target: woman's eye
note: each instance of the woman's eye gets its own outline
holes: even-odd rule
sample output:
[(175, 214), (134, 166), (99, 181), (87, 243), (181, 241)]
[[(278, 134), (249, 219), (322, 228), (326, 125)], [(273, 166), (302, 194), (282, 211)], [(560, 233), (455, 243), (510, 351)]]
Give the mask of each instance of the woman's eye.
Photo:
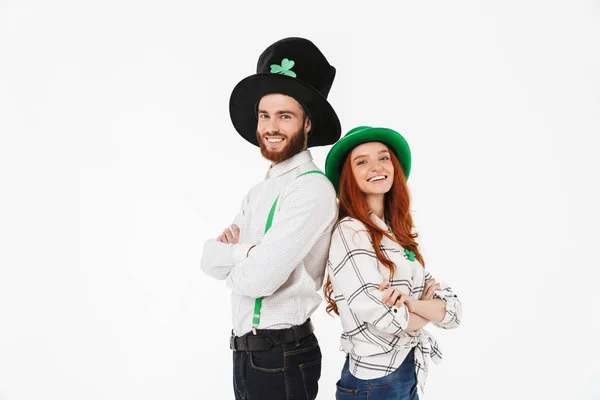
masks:
[(389, 160), (389, 157), (388, 156), (384, 156), (379, 159), (381, 160)]
[(358, 161), (356, 165), (361, 165), (366, 164), (366, 161), (360, 160), (362, 161)]

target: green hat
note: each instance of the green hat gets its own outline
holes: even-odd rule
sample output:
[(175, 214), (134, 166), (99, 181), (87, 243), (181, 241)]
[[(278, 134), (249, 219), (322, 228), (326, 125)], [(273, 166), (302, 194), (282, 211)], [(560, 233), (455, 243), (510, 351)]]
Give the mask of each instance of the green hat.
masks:
[(338, 192), (341, 171), (347, 155), (356, 147), (361, 144), (369, 142), (381, 142), (389, 146), (398, 158), (402, 166), (406, 178), (408, 179), (411, 167), (411, 153), (407, 142), (401, 134), (391, 129), (379, 127), (360, 126), (351, 130), (342, 138), (334, 144), (327, 156), (325, 164), (325, 173)]

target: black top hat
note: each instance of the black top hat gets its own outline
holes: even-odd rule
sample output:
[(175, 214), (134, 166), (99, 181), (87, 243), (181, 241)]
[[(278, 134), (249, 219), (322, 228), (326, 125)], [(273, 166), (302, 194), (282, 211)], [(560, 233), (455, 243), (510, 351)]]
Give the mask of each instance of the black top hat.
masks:
[(235, 86), (230, 98), (230, 116), (234, 126), (240, 135), (249, 142), (258, 146), (256, 137), (257, 119), (257, 107), (260, 100), (263, 96), (273, 93), (280, 93), (291, 96), (299, 102), (309, 114), (312, 124), (311, 132), (308, 139), (308, 147), (327, 145), (335, 143), (341, 135), (341, 128), (339, 120), (334, 110), (326, 99), (335, 77), (336, 69), (331, 66), (318, 48), (310, 41), (306, 39), (293, 37), (280, 40), (268, 47), (260, 56), (257, 66), (257, 73), (244, 79)]

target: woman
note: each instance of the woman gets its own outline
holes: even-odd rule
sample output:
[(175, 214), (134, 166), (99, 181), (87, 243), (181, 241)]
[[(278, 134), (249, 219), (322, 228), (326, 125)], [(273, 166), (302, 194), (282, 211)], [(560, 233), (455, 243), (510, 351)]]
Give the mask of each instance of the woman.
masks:
[(437, 364), (442, 358), (435, 339), (423, 328), (430, 323), (443, 329), (456, 328), (460, 322), (463, 307), (448, 285), (436, 282), (427, 270), (413, 231), (409, 193), (406, 183), (411, 168), (411, 154), (407, 142), (399, 133), (387, 128), (358, 127), (349, 132), (333, 146), (326, 159), (326, 174), (337, 190), (339, 199), (339, 220), (333, 231), (328, 263), (328, 278), (324, 288), (325, 297), (328, 303), (327, 311), (340, 315), (343, 331), (340, 344), (348, 356), (337, 384), (336, 399), (418, 399), (417, 387), (423, 392), (430, 357)]

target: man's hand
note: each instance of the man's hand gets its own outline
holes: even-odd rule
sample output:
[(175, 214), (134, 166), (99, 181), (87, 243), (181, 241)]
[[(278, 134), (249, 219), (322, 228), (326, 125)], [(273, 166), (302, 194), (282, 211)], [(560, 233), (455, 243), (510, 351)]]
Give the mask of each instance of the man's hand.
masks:
[(395, 289), (391, 286), (389, 281), (383, 281), (378, 288), (380, 291), (384, 291), (382, 302), (390, 307), (394, 306), (398, 307), (403, 304), (410, 308), (410, 297), (402, 292), (398, 289)]
[(217, 239), (217, 241), (222, 243), (229, 244), (236, 244), (239, 242), (240, 230), (238, 226), (234, 224), (230, 227), (226, 228), (223, 232)]
[(434, 291), (440, 289), (440, 284), (436, 283), (435, 279), (432, 279), (426, 282), (425, 282), (423, 291), (421, 295), (420, 300), (428, 300), (433, 299), (433, 295)]

